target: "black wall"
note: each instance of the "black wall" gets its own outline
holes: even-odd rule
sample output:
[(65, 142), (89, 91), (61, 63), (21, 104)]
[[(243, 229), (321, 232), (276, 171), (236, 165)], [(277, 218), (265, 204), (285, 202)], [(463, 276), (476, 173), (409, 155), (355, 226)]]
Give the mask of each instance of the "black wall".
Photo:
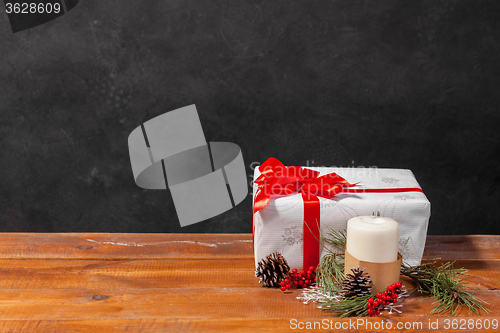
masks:
[(126, 143), (129, 133), (139, 124), (165, 112), (191, 104), (197, 105), (207, 141), (231, 141), (241, 146), (250, 178), (250, 164), (273, 156), (290, 165), (374, 166), (412, 169), (433, 206), (428, 234), (495, 234), (499, 232), (500, 200), (499, 88), (500, 68), (500, 1), (258, 1), (98, 1), (82, 1), (73, 11), (45, 25), (13, 34), (4, 12), (0, 17), (0, 231), (68, 232), (73, 231), (136, 232), (251, 232), (251, 197), (224, 215), (181, 229), (168, 191), (143, 190), (134, 184)]

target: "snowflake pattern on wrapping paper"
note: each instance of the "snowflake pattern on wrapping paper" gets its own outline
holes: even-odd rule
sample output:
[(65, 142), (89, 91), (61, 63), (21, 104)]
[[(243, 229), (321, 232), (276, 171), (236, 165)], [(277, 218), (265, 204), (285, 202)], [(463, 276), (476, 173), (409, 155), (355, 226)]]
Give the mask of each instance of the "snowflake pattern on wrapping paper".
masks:
[(254, 221), (253, 221), (255, 229), (255, 235), (254, 235), (256, 243), (257, 242), (259, 242), (261, 238), (262, 234), (263, 224), (260, 218), (261, 217), (254, 216)]
[(390, 186), (394, 186), (398, 184), (399, 180), (400, 179), (397, 179), (389, 177), (384, 177), (383, 176), (382, 181), (386, 183)]
[(403, 194), (399, 195), (395, 195), (394, 198), (400, 200), (404, 201), (414, 199), (416, 199), (416, 197), (414, 196)]
[(285, 228), (283, 233), (282, 235), (283, 241), (285, 241), (286, 245), (293, 246), (297, 244), (301, 244), (303, 241), (303, 235), (297, 227), (298, 226), (292, 226), (294, 227)]
[(403, 262), (407, 262), (406, 261), (415, 259), (416, 257), (410, 249), (411, 243), (411, 239), (407, 238), (399, 238), (398, 241), (398, 250), (401, 254), (403, 258)]
[(393, 217), (396, 205), (397, 206), (399, 201), (403, 201), (410, 200), (418, 198), (416, 197), (411, 195), (403, 194), (397, 194), (392, 197), (392, 199), (385, 200), (379, 203), (377, 206), (375, 211), (378, 211), (383, 215), (381, 216), (393, 218), (394, 216)]

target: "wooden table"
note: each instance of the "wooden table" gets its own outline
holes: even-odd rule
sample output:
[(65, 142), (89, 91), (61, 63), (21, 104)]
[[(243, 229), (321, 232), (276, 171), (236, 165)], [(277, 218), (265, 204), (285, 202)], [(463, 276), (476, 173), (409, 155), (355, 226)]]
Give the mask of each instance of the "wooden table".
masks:
[[(301, 291), (294, 289), (288, 293), (261, 287), (255, 277), (251, 234), (111, 234), (91, 233), (71, 234), (3, 233), (0, 237), (0, 332), (174, 332), (278, 332), (291, 331), (291, 320), (296, 319), (296, 325), (325, 321), (334, 326), (339, 320), (316, 308), (314, 304), (304, 305), (295, 298)], [(491, 313), (468, 317), (465, 310), (455, 319), (500, 320), (500, 236), (428, 236), (425, 254), (430, 258), (441, 257), (444, 261), (456, 260), (456, 266), (470, 269), (467, 278), (473, 288), (481, 282), (477, 295), (489, 302)], [(424, 330), (416, 328), (412, 331), (427, 331), (429, 322), (439, 321), (441, 331), (448, 317), (429, 315), (432, 301), (421, 301), (422, 296), (414, 295), (403, 301), (403, 314), (384, 315), (369, 321), (395, 324), (420, 322)], [(358, 331), (366, 331), (362, 326)]]

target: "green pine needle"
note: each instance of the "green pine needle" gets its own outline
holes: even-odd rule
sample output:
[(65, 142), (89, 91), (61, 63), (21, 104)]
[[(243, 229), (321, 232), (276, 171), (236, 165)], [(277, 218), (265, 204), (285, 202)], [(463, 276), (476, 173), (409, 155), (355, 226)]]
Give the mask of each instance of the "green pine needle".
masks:
[[(344, 255), (346, 243), (346, 231), (338, 231), (330, 228), (325, 237), (323, 237), (324, 242), (333, 246), (334, 250), (326, 247), (325, 248), (329, 253), (321, 258), (319, 266), (319, 278), (318, 287), (327, 292), (331, 292), (338, 293), (341, 288), (340, 286), (345, 277), (344, 272)], [(325, 274), (321, 274), (321, 272), (325, 272)]]
[(326, 299), (318, 302), (318, 303), (323, 311), (329, 310), (333, 312), (335, 316), (342, 318), (350, 316), (367, 316), (367, 309), (368, 299), (373, 295), (364, 295), (339, 301), (331, 300)]
[(323, 238), (326, 243), (331, 244), (331, 245), (342, 253), (344, 253), (347, 240), (347, 235), (345, 230), (339, 231), (330, 228), (325, 237)]
[(325, 255), (321, 260), (319, 266), (319, 273), (318, 287), (322, 289), (323, 291), (331, 293), (336, 293), (340, 292), (341, 288), (340, 286), (343, 281), (345, 277), (344, 272), (344, 264), (340, 261), (344, 258), (343, 254), (330, 253), (332, 254)]
[(448, 262), (436, 267), (436, 261), (432, 261), (418, 266), (410, 266), (403, 264), (401, 268), (401, 274), (410, 277), (417, 285), (417, 290), (422, 293), (430, 295), (430, 298), (436, 298), (435, 307), (429, 314), (439, 314), (450, 313), (450, 316), (455, 316), (460, 308), (465, 306), (469, 309), (469, 313), (473, 312), (479, 315), (480, 309), (486, 312), (490, 311), (482, 304), (489, 304), (475, 296), (473, 292), (466, 291), (466, 287), (463, 276), (469, 272), (464, 268), (453, 269), (453, 262)]

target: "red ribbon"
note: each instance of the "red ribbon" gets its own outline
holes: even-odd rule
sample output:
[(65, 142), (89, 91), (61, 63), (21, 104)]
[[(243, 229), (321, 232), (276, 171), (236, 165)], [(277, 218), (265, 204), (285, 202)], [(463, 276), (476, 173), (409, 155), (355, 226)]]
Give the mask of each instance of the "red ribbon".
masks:
[(320, 228), (320, 205), (318, 196), (331, 199), (338, 193), (384, 193), (418, 191), (424, 193), (420, 188), (393, 188), (379, 189), (349, 188), (358, 184), (351, 184), (336, 173), (332, 173), (319, 177), (320, 172), (296, 166), (285, 167), (279, 160), (271, 157), (259, 166), (260, 176), (254, 181), (258, 188), (254, 200), (254, 204), (253, 215), (268, 204), (269, 204), (271, 195), (289, 195), (295, 193), (301, 193), (304, 203), (304, 222), (303, 231), (304, 239), (303, 250), (304, 248), (303, 265), (304, 269), (312, 266), (316, 267), (319, 263), (320, 247), (319, 241), (320, 237), (319, 226)]

